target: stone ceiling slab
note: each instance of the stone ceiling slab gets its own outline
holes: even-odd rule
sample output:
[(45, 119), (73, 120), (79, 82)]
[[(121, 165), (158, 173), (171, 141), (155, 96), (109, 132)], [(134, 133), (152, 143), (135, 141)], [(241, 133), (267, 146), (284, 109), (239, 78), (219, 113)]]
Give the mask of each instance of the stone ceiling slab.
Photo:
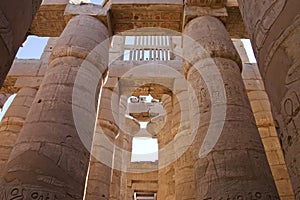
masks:
[(111, 3), (111, 11), (112, 27), (115, 34), (121, 32), (139, 28), (148, 27), (158, 27), (165, 28), (181, 32), (182, 28), (183, 10), (183, 4), (161, 4), (149, 2), (148, 4), (117, 4)]
[[(87, 4), (67, 6), (67, 0), (44, 0), (30, 28), (29, 33), (39, 36), (58, 37), (64, 29), (69, 18), (79, 13), (86, 14), (90, 14), (97, 17), (106, 24), (107, 24), (112, 34), (116, 34), (135, 29), (145, 27), (157, 27), (169, 29), (181, 32), (183, 27), (187, 22), (195, 17), (206, 14), (218, 17), (223, 21), (232, 38), (248, 38), (236, 0), (228, 0), (225, 8), (224, 6), (219, 8), (215, 6), (203, 6), (205, 2), (210, 5), (214, 2), (218, 4), (224, 1), (212, 0), (206, 0), (198, 2), (191, 1), (187, 4), (184, 5), (184, 1), (180, 0), (130, 0), (126, 1), (122, 0), (111, 0), (103, 10), (100, 5)], [(200, 14), (198, 13), (199, 9), (201, 10)], [(79, 8), (81, 11), (77, 12)]]

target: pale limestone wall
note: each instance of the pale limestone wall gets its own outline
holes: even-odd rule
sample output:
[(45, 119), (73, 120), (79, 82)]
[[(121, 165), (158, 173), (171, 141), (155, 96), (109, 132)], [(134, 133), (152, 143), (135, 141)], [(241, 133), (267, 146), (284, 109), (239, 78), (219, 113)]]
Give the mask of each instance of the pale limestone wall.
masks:
[(126, 190), (127, 195), (126, 200), (130, 200), (133, 199), (133, 195), (135, 191), (152, 192), (156, 193), (158, 189), (159, 185), (158, 184), (158, 179), (157, 162), (152, 163), (150, 162), (141, 162), (139, 163), (131, 163), (128, 167), (128, 173), (126, 173)]

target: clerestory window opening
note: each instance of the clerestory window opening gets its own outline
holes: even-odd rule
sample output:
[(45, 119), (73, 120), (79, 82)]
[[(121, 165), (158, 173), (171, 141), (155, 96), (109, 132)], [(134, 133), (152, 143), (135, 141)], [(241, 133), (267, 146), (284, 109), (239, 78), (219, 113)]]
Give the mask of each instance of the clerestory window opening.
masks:
[(158, 99), (154, 99), (151, 95), (145, 96), (142, 95), (137, 97), (136, 96), (132, 96), (127, 99), (127, 110), (125, 116), (133, 119), (137, 121), (140, 125), (140, 130), (136, 133), (132, 139), (132, 147), (131, 162), (156, 162), (158, 159), (158, 140), (152, 135), (147, 131), (147, 125), (149, 121), (147, 113), (150, 114), (149, 112), (153, 113), (158, 111), (153, 108), (158, 108), (161, 104)]

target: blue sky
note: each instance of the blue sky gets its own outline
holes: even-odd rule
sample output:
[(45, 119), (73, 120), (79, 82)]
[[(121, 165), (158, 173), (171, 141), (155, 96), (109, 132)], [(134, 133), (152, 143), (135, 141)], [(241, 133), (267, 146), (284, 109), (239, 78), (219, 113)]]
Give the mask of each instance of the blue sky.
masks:
[(102, 4), (103, 0), (91, 0), (92, 3), (97, 4)]
[(47, 37), (41, 37), (33, 36), (29, 36), (25, 42), (23, 43), (23, 47), (20, 47), (18, 52), (16, 56), (17, 58), (28, 59), (39, 59), (41, 56), (49, 38)]
[(251, 43), (249, 39), (241, 39), (241, 42), (242, 40), (244, 46), (247, 53), (248, 59), (249, 57), (249, 62), (251, 63), (255, 63), (257, 62), (253, 51)]
[[(17, 58), (28, 59), (39, 59), (46, 45), (49, 38), (47, 37), (43, 37), (29, 36), (24, 44), (23, 43), (24, 47), (21, 47), (18, 52), (16, 56)], [(97, 4), (102, 4), (103, 0), (91, 0), (92, 3)]]

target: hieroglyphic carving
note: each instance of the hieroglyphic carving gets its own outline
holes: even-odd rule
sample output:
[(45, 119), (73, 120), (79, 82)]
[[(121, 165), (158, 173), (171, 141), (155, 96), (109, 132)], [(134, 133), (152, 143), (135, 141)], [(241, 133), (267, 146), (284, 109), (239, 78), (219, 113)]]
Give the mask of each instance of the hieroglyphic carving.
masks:
[(242, 92), (243, 90), (240, 85), (230, 85), (226, 83), (224, 85), (226, 93), (226, 96), (227, 100), (243, 101), (241, 94), (241, 90)]
[[(246, 23), (250, 37), (252, 40), (253, 49), (255, 52), (258, 61), (259, 61), (260, 51), (264, 44), (269, 34), (268, 34), (272, 26), (276, 21), (283, 11), (286, 5), (287, 0), (277, 1), (268, 1), (269, 3), (264, 2), (266, 1), (257, 1), (257, 2), (245, 0), (239, 0), (239, 5), (244, 19)], [(263, 67), (267, 68), (270, 61), (269, 57), (272, 58), (274, 54), (274, 50), (278, 49), (275, 47), (267, 50), (267, 59), (264, 59), (264, 66), (260, 63), (262, 69)], [(274, 43), (270, 46), (276, 46), (277, 40), (273, 39)], [(272, 51), (272, 53), (269, 52)]]
[(44, 189), (36, 189), (28, 188), (20, 186), (13, 186), (5, 189), (2, 195), (3, 195), (1, 200), (54, 200), (65, 199), (65, 195), (60, 194), (56, 194), (55, 192), (43, 190)]
[(16, 187), (12, 188), (8, 191), (7, 198), (9, 200), (20, 200), (24, 199), (24, 190), (20, 188)]
[(267, 72), (269, 65), (272, 60), (272, 59), (279, 47), (290, 34), (298, 27), (299, 27), (300, 23), (300, 15), (297, 15), (294, 19), (294, 21), (286, 28), (285, 28), (283, 32), (270, 47), (268, 50), (268, 53), (264, 61), (264, 67), (265, 65), (264, 72)]
[(274, 1), (274, 3), (270, 5), (270, 6), (266, 11), (264, 15), (260, 21), (256, 24), (256, 32), (254, 33), (256, 48), (256, 50), (258, 50), (262, 47), (267, 36), (267, 33), (273, 24), (281, 13), (286, 3), (286, 0), (282, 1)]
[(296, 91), (291, 91), (287, 96), (283, 102), (282, 108), (283, 110), (284, 120), (285, 128), (286, 126), (287, 135), (297, 135), (299, 134), (300, 126), (299, 122), (300, 120), (300, 99)]
[(286, 82), (285, 80), (287, 86), (291, 85), (297, 81), (299, 81), (300, 79), (300, 61), (299, 61), (295, 63), (289, 68), (286, 78)]
[(294, 188), (298, 188), (300, 183), (299, 180), (300, 173), (299, 166), (299, 154), (296, 152), (299, 152), (299, 144), (300, 122), (300, 105), (299, 90), (299, 86), (298, 82), (294, 82), (293, 85), (289, 85), (289, 90), (286, 94), (281, 103), (281, 113), (276, 114), (276, 122), (278, 123), (277, 127), (278, 127), (279, 136), (282, 142), (282, 149), (285, 155), (285, 158), (288, 170), (295, 193), (296, 198), (297, 200), (299, 196), (299, 192)]
[(247, 194), (229, 195), (229, 194), (224, 196), (218, 197), (211, 197), (205, 198), (202, 200), (261, 200), (279, 200), (279, 197), (275, 195), (271, 194), (264, 194), (260, 192), (248, 192)]

